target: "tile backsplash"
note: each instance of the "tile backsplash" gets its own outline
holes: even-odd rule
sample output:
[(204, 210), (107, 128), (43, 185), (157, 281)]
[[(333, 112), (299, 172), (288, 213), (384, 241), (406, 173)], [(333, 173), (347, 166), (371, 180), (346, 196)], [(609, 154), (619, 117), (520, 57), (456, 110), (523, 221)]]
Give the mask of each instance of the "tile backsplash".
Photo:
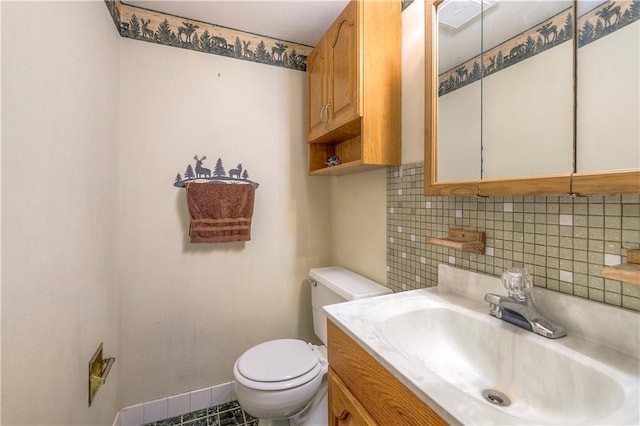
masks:
[[(618, 264), (626, 261), (626, 250), (640, 248), (640, 194), (599, 195), (585, 197), (553, 196), (457, 197), (423, 196), (424, 170), (422, 162), (387, 168), (387, 283), (395, 292), (433, 286), (437, 283), (438, 263), (448, 263), (464, 269), (500, 276), (504, 269), (511, 267), (524, 267), (531, 273), (537, 286), (633, 310), (640, 311), (640, 286), (603, 278), (600, 274), (601, 266)], [(460, 228), (486, 232), (486, 254), (471, 254), (426, 243), (427, 238), (445, 238), (450, 228)]]

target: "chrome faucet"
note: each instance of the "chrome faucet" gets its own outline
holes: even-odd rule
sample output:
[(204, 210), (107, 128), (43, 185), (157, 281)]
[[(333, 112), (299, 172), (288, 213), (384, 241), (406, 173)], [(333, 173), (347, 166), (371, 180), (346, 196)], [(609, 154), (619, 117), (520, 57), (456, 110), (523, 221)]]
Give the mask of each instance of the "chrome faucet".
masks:
[(530, 294), (533, 286), (531, 278), (527, 271), (523, 269), (512, 268), (505, 271), (502, 275), (502, 281), (504, 285), (509, 291), (509, 296), (505, 296), (487, 293), (484, 300), (490, 304), (490, 309), (489, 314), (505, 321), (543, 336), (554, 339), (566, 336), (566, 329), (559, 325), (555, 324), (538, 311), (534, 304)]

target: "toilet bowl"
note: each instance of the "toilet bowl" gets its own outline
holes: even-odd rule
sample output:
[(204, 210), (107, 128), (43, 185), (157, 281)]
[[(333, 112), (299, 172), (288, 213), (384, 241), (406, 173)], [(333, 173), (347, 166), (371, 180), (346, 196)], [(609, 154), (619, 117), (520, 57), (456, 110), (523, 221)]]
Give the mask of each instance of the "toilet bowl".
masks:
[(324, 376), (327, 371), (327, 360), (317, 346), (310, 345), (301, 340), (293, 339), (280, 339), (263, 343), (253, 347), (243, 354), (235, 363), (233, 372), (236, 380), (235, 386), (238, 399), (243, 408), (255, 417), (269, 419), (285, 419), (300, 413), (314, 398), (321, 386)]
[[(240, 404), (246, 412), (260, 419), (260, 425), (265, 424), (267, 420), (281, 421), (277, 424), (304, 425), (307, 419), (316, 418), (318, 410), (325, 410), (320, 415), (326, 418), (326, 407), (317, 407), (323, 403), (326, 404), (326, 376), (328, 365), (325, 346), (316, 346), (297, 339), (277, 339), (258, 344), (244, 352), (236, 361), (233, 368), (236, 394)], [(321, 307), (332, 304), (390, 293), (391, 290), (351, 271), (338, 267), (312, 269), (309, 273), (311, 286), (314, 332), (326, 345), (326, 316)]]

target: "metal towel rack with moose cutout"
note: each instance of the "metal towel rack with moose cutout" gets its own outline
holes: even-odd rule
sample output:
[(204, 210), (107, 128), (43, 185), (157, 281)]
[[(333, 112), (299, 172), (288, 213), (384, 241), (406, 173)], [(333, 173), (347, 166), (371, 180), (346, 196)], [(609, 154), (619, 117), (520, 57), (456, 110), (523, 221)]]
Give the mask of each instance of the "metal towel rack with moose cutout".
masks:
[(230, 184), (239, 183), (252, 184), (257, 190), (259, 183), (249, 179), (249, 172), (239, 163), (236, 168), (226, 171), (220, 157), (219, 157), (213, 170), (211, 170), (202, 166), (203, 162), (207, 157), (205, 155), (200, 158), (196, 155), (194, 156), (195, 166), (188, 164), (183, 176), (179, 173), (175, 176), (174, 186), (184, 188), (186, 184), (191, 182), (210, 183), (219, 183)]

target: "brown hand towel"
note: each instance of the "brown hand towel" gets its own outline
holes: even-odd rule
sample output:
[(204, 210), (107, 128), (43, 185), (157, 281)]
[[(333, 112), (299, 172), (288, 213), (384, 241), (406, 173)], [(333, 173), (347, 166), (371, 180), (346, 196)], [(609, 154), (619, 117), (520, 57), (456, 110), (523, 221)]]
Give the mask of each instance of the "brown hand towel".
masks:
[(254, 206), (255, 190), (254, 186), (250, 184), (198, 183), (187, 183), (186, 188), (187, 203), (191, 220), (189, 233), (191, 243), (212, 243), (246, 241), (251, 240), (251, 224)]

